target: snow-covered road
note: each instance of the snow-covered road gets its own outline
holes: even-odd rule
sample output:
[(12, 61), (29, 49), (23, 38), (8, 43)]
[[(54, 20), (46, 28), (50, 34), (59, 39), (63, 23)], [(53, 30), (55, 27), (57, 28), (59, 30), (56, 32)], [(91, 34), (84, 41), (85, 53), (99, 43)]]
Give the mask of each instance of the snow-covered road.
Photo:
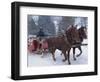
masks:
[[(63, 55), (59, 55), (62, 53), (58, 50), (56, 50), (55, 53), (56, 61), (53, 61), (51, 53), (45, 54), (45, 56), (44, 57), (40, 57), (43, 55), (33, 54), (35, 53), (31, 54), (28, 53), (28, 59), (27, 62), (28, 60), (28, 64), (29, 68), (31, 66), (46, 66), (59, 65), (68, 65), (68, 61), (65, 62), (61, 61), (65, 58), (64, 57)], [(82, 64), (80, 65), (84, 64), (88, 64), (88, 46), (82, 46), (82, 48), (83, 54), (82, 52), (81, 56), (75, 58), (77, 58), (76, 62), (74, 59), (73, 61), (73, 54), (71, 49), (70, 56), (71, 65), (77, 65)], [(80, 52), (78, 51), (80, 50), (76, 49), (76, 55)], [(87, 40), (85, 40), (84, 43), (87, 43)]]

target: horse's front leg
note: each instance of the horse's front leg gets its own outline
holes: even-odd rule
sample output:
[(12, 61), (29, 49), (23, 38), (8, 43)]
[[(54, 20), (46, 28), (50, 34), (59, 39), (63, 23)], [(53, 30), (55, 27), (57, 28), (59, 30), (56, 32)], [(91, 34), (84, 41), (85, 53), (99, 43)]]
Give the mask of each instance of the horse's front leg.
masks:
[(75, 53), (75, 51), (76, 47), (73, 47), (73, 59), (76, 60)]
[(68, 64), (70, 65), (71, 64), (70, 59), (70, 50), (68, 50), (68, 55), (67, 53), (68, 57)]
[(76, 56), (79, 57), (82, 53), (82, 51), (81, 46), (76, 47), (80, 50), (80, 53)]
[(64, 58), (66, 58), (61, 61), (65, 62), (67, 59), (66, 50), (63, 50), (61, 54), (64, 54)]

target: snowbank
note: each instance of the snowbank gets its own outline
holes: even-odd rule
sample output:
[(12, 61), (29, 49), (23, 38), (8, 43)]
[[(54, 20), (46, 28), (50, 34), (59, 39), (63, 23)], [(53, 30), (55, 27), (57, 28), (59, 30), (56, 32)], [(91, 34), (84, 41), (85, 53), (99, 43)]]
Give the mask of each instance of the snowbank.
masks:
[[(42, 58), (42, 55), (31, 53), (33, 54), (28, 53), (28, 66), (46, 66), (59, 65), (68, 65), (68, 61), (65, 62), (61, 61), (65, 58), (63, 57), (65, 56), (61, 55), (61, 51), (57, 50), (55, 52), (56, 61), (53, 61), (51, 53), (49, 53), (45, 54)], [(88, 64), (88, 46), (82, 46), (82, 51), (84, 52), (80, 55), (82, 56), (76, 57), (77, 58), (76, 61), (73, 59), (73, 55), (72, 50), (71, 48), (70, 57), (71, 65), (77, 65), (82, 64), (80, 65), (84, 64)], [(80, 50), (76, 49), (76, 55), (80, 52), (78, 51)], [(85, 39), (83, 43), (87, 43), (87, 39), (86, 41)]]

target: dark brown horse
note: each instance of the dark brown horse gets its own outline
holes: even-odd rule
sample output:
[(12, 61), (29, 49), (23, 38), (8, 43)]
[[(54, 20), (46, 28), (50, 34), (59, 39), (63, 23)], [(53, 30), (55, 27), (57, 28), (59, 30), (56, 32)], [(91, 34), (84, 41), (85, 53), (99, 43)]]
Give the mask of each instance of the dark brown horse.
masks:
[[(63, 35), (55, 37), (52, 37), (45, 40), (47, 41), (49, 50), (52, 54), (53, 60), (56, 61), (55, 54), (54, 53), (56, 49), (57, 49), (61, 50), (63, 55), (64, 55), (65, 59), (62, 61), (66, 61), (68, 58), (68, 64), (70, 64), (70, 53), (69, 55), (70, 50), (72, 47), (73, 43), (79, 42), (80, 38), (79, 40), (79, 36), (76, 28), (74, 27), (72, 27), (66, 31)], [(67, 50), (67, 55), (66, 53)]]
[(77, 47), (80, 51), (80, 52), (77, 56), (77, 57), (81, 55), (82, 53), (81, 45), (84, 39), (87, 39), (87, 35), (86, 31), (87, 33), (87, 28), (82, 26), (80, 26), (82, 27), (78, 29), (79, 39), (80, 37), (80, 42), (77, 42), (73, 44), (75, 45), (79, 45), (74, 47), (73, 48), (73, 54), (74, 60), (76, 60), (75, 55), (75, 50)]

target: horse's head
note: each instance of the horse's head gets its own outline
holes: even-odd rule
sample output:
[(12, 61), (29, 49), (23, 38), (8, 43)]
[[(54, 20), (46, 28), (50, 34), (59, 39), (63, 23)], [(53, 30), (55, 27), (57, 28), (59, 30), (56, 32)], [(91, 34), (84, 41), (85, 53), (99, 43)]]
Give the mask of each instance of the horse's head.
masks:
[(87, 28), (82, 26), (81, 27), (79, 30), (79, 36), (83, 39), (87, 39)]
[(71, 28), (66, 31), (66, 35), (70, 43), (72, 43), (72, 44), (80, 42), (80, 40), (77, 28), (75, 27), (69, 27)]

